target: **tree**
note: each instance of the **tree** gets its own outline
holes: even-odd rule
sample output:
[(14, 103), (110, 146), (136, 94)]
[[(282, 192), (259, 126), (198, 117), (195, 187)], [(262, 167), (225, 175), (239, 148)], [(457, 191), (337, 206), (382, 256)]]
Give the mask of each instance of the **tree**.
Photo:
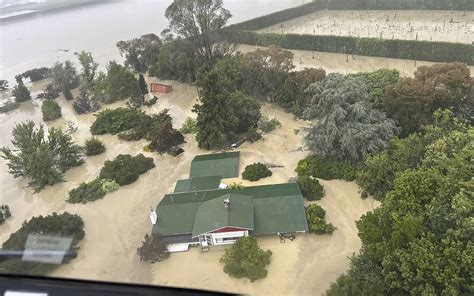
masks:
[(52, 100), (58, 98), (60, 94), (60, 89), (58, 89), (55, 85), (50, 83), (51, 84), (48, 84), (46, 88), (42, 94), (38, 95), (38, 98), (42, 97), (43, 99), (48, 100)]
[(169, 28), (182, 38), (184, 42), (191, 44), (193, 49), (201, 56), (209, 68), (214, 64), (217, 58), (233, 52), (234, 46), (220, 40), (216, 33), (224, 27), (228, 20), (232, 16), (228, 10), (224, 9), (222, 0), (206, 0), (202, 1), (196, 0), (174, 0), (166, 10), (165, 15), (169, 22)]
[(219, 83), (219, 71), (213, 69), (199, 78), (198, 83), (201, 104), (194, 106), (193, 112), (197, 113), (197, 139), (199, 147), (207, 149), (224, 146), (235, 139), (238, 133), (245, 133), (256, 127), (261, 116), (260, 109), (260, 104), (254, 99), (246, 96), (241, 92), (235, 92), (224, 83)]
[(181, 133), (184, 134), (193, 134), (197, 132), (196, 120), (190, 117), (187, 117), (182, 126), (180, 130)]
[(0, 91), (2, 91), (7, 90), (9, 85), (7, 80), (0, 79)]
[(305, 139), (307, 145), (313, 153), (325, 156), (331, 156), (341, 159), (347, 159), (358, 161), (364, 159), (366, 155), (380, 150), (388, 145), (388, 141), (396, 135), (398, 131), (393, 120), (386, 118), (384, 113), (374, 108), (367, 101), (368, 94), (364, 82), (360, 78), (348, 77), (338, 74), (329, 74), (325, 80), (315, 83), (307, 90), (313, 94), (312, 104), (304, 112), (305, 118), (315, 120), (307, 132)]
[(28, 100), (31, 100), (31, 96), (30, 92), (26, 86), (24, 84), (21, 77), (16, 77), (17, 79), (17, 85), (13, 88), (11, 93), (15, 100), (15, 102), (19, 103), (24, 102)]
[(79, 78), (73, 65), (70, 61), (66, 61), (63, 63), (57, 63), (52, 67), (50, 71), (53, 84), (59, 89), (63, 91), (64, 96), (68, 99), (73, 95), (69, 96), (70, 90), (76, 88), (79, 84)]
[(252, 282), (262, 278), (266, 277), (267, 273), (266, 266), (270, 264), (270, 260), (272, 253), (270, 250), (264, 251), (259, 247), (255, 238), (253, 237), (242, 237), (235, 242), (230, 248), (225, 249), (225, 253), (219, 261), (224, 264), (224, 272), (234, 277), (239, 278), (246, 277)]
[(82, 68), (80, 75), (81, 78), (80, 83), (80, 87), (85, 89), (91, 92), (94, 86), (97, 73), (98, 63), (95, 62), (90, 52), (82, 51), (77, 55)]
[(308, 223), (309, 232), (321, 235), (324, 234), (330, 234), (336, 229), (330, 222), (329, 224), (325, 222), (325, 216), (326, 212), (323, 208), (316, 204), (310, 204), (306, 209), (306, 215)]
[(151, 66), (155, 64), (162, 45), (162, 42), (159, 37), (154, 34), (146, 34), (132, 40), (124, 41), (118, 41), (117, 46), (121, 55), (125, 57), (125, 66), (133, 69), (138, 72), (146, 72), (149, 68)]
[(402, 135), (406, 136), (411, 133), (419, 130), (423, 126), (433, 123), (432, 113), (439, 108), (450, 108), (458, 118), (467, 123), (473, 124), (474, 112), (473, 105), (474, 107), (474, 81), (470, 76), (470, 72), (466, 65), (458, 64), (441, 64), (428, 67), (424, 66), (418, 68), (414, 78), (403, 78), (396, 84), (388, 88), (384, 104), (384, 108), (390, 118), (394, 118), (402, 128)]
[(86, 89), (81, 89), (79, 94), (73, 102), (73, 107), (74, 111), (78, 114), (85, 114), (97, 111), (100, 107), (100, 106), (95, 99), (91, 98), (89, 93)]
[(140, 72), (138, 81), (139, 85), (140, 91), (143, 96), (147, 94), (148, 92), (148, 87), (143, 75)]
[(4, 204), (0, 205), (0, 225), (4, 223), (7, 218), (11, 217), (11, 213), (8, 205), (2, 205)]
[(49, 121), (57, 119), (61, 117), (62, 115), (61, 111), (61, 107), (58, 104), (58, 103), (53, 100), (44, 100), (41, 107), (43, 119), (45, 121)]
[(139, 255), (141, 261), (147, 261), (153, 263), (160, 262), (168, 258), (169, 258), (170, 254), (167, 250), (167, 244), (162, 239), (159, 235), (153, 234), (150, 235), (146, 234), (143, 241), (141, 246), (137, 250), (137, 255)]
[(266, 165), (265, 165), (261, 163), (255, 163), (247, 166), (242, 174), (242, 178), (246, 180), (253, 181), (257, 181), (263, 178), (269, 177), (272, 176), (272, 171), (269, 170)]
[(41, 80), (47, 78), (50, 74), (50, 69), (46, 67), (39, 67), (41, 68), (36, 68), (26, 71), (20, 75), (24, 78), (29, 78), (31, 82), (33, 82)]
[(99, 84), (93, 93), (95, 100), (108, 104), (134, 96), (140, 94), (140, 91), (138, 81), (132, 73), (124, 67), (114, 61), (113, 61), (108, 64), (107, 69), (107, 75), (102, 78)]
[[(59, 214), (55, 212), (47, 216), (36, 216), (27, 221), (24, 221), (20, 229), (10, 235), (9, 237), (2, 245), (2, 250), (23, 251), (29, 236), (35, 234), (43, 236), (50, 236), (66, 238), (71, 238), (71, 244), (63, 251), (75, 252), (79, 249), (78, 244), (85, 237), (84, 226), (84, 222), (80, 216), (66, 212)], [(26, 261), (22, 261), (21, 257), (3, 260), (0, 264), (0, 271), (10, 274), (47, 275), (60, 265), (56, 264)], [(65, 257), (62, 263), (67, 263), (72, 259), (69, 257)]]
[(16, 125), (13, 130), (13, 138), (12, 143), (15, 148), (13, 149), (6, 147), (0, 149), (1, 155), (8, 163), (9, 173), (16, 177), (30, 177), (30, 181), (29, 186), (33, 187), (37, 193), (47, 185), (52, 185), (62, 181), (64, 172), (71, 167), (80, 165), (83, 161), (80, 158), (81, 148), (74, 144), (71, 137), (60, 129), (52, 128), (49, 132), (48, 138), (46, 140), (43, 127), (36, 128), (34, 122), (28, 121)]
[(157, 151), (161, 153), (169, 151), (171, 147), (180, 145), (184, 142), (184, 138), (182, 134), (177, 130), (173, 128), (171, 122), (168, 122), (160, 127), (157, 131), (150, 134), (151, 142), (148, 146), (152, 151)]
[(400, 75), (398, 70), (392, 69), (380, 69), (373, 72), (361, 72), (354, 74), (350, 74), (347, 76), (360, 77), (365, 80), (368, 90), (368, 102), (372, 103), (373, 106), (378, 109), (383, 109), (383, 105), (386, 93), (386, 89), (391, 86), (395, 85), (400, 79)]
[[(468, 295), (473, 293), (471, 273), (472, 269), (473, 251), (471, 219), (474, 213), (472, 156), (474, 151), (471, 145), (473, 130), (454, 117), (452, 111), (436, 111), (433, 121), (434, 125), (425, 126), (417, 137), (422, 137), (423, 153), (415, 165), (397, 173), (393, 182), (392, 189), (386, 193), (381, 207), (364, 215), (356, 223), (362, 243), (361, 254), (353, 258), (349, 272), (332, 285), (327, 295), (347, 295), (345, 291), (355, 292), (359, 290), (361, 295)], [(409, 153), (411, 148), (398, 148), (388, 153), (389, 161), (396, 154)], [(410, 146), (414, 139), (402, 144)], [(406, 166), (404, 158), (401, 158), (402, 166)]]

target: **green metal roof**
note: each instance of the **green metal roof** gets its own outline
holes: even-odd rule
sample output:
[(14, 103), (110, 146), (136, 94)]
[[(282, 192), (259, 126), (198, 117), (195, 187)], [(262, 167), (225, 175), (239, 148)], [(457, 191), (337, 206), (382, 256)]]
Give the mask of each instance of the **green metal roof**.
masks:
[[(196, 214), (192, 235), (194, 237), (225, 227), (230, 227), (245, 228), (251, 230), (254, 228), (254, 207), (253, 200), (250, 196), (235, 194), (226, 194), (217, 198), (201, 203)], [(225, 198), (230, 201), (230, 205), (229, 209), (225, 209), (224, 202)]]
[(194, 158), (191, 164), (190, 178), (208, 176), (220, 176), (223, 178), (233, 178), (239, 176), (239, 160), (240, 152), (227, 152), (225, 153), (210, 154), (204, 155), (199, 155)]
[(159, 233), (164, 236), (168, 235), (187, 234), (193, 233), (194, 225), (197, 211), (201, 204), (227, 194), (231, 194), (246, 195), (252, 197), (254, 208), (254, 225), (252, 234), (270, 234), (281, 232), (308, 231), (303, 199), (299, 186), (295, 183), (288, 183), (286, 184), (278, 184), (248, 187), (241, 189), (223, 189), (189, 192), (168, 194), (161, 200), (156, 209), (158, 217), (157, 224), (153, 225), (152, 233)]
[(184, 192), (197, 191), (214, 189), (218, 189), (221, 181), (221, 176), (207, 176), (205, 177), (197, 177), (189, 179), (179, 180), (177, 182), (174, 191), (175, 193)]

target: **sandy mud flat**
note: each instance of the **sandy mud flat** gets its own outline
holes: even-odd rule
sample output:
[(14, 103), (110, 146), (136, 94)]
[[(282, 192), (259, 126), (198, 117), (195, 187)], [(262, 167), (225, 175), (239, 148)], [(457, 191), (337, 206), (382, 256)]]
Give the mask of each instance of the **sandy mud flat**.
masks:
[(454, 42), (471, 44), (474, 40), (474, 11), (446, 11), (412, 10), (390, 11), (379, 10), (341, 11), (332, 11), (324, 10), (309, 15), (297, 18), (259, 30), (259, 32), (304, 34), (315, 35), (327, 35), (382, 38), (389, 39), (417, 40)]

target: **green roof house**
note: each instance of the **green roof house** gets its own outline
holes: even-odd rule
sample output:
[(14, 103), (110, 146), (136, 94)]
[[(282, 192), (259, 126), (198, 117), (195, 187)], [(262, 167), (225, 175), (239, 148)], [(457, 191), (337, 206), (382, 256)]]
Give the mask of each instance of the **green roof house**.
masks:
[[(161, 235), (168, 243), (169, 252), (188, 250), (189, 245), (199, 245), (203, 246), (227, 244), (233, 243), (240, 237), (251, 235), (282, 234), (286, 233), (307, 232), (308, 228), (302, 194), (297, 183), (278, 184), (248, 187), (240, 189), (219, 189), (218, 185), (221, 180), (221, 175), (213, 176), (195, 176), (185, 180), (178, 181), (174, 193), (166, 194), (155, 209), (156, 218), (151, 232)], [(195, 157), (199, 159), (206, 159), (207, 166), (216, 169), (209, 172), (226, 175), (225, 171), (221, 168), (217, 171), (218, 166), (213, 165), (209, 160), (203, 157)], [(223, 157), (218, 154), (213, 154), (219, 163), (222, 159), (231, 159), (234, 164), (239, 161), (233, 152), (234, 157)], [(232, 170), (236, 169), (231, 165)]]

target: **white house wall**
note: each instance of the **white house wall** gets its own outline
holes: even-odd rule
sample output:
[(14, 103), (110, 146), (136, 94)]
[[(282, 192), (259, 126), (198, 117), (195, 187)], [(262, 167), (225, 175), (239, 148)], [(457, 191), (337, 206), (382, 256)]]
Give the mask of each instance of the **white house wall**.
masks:
[[(247, 230), (245, 231), (235, 231), (231, 232), (213, 233), (211, 234), (212, 244), (215, 245), (233, 244), (236, 240), (237, 239), (241, 237), (248, 236), (248, 232)], [(231, 240), (223, 240), (226, 239), (230, 239), (235, 238)]]

